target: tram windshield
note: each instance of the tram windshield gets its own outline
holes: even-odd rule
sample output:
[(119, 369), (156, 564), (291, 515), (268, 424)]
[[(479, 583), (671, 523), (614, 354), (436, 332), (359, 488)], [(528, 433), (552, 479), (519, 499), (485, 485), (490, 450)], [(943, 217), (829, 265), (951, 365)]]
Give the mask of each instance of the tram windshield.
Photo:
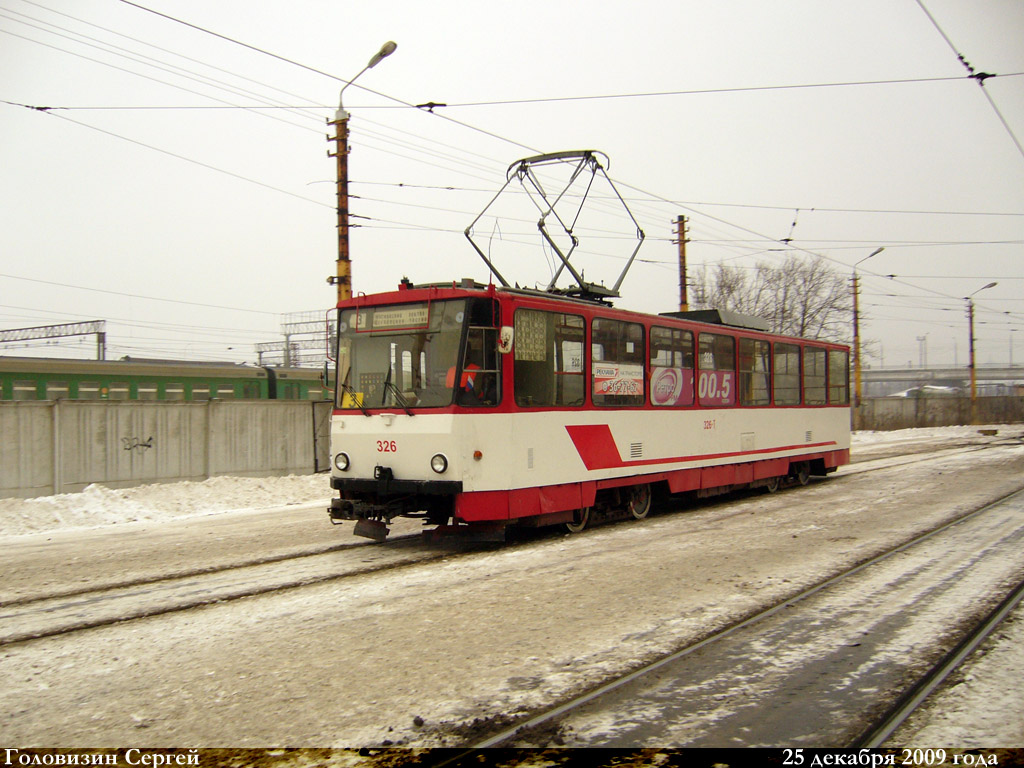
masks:
[(402, 408), (407, 410), (448, 406), (455, 402), (466, 405), (492, 405), (497, 401), (494, 392), (484, 393), (486, 384), (496, 377), (496, 351), (482, 356), (481, 349), (494, 350), (495, 329), (478, 327), (483, 316), (491, 326), (491, 301), (455, 300), (342, 310), (338, 319), (338, 384), (336, 390), (336, 406), (342, 409)]

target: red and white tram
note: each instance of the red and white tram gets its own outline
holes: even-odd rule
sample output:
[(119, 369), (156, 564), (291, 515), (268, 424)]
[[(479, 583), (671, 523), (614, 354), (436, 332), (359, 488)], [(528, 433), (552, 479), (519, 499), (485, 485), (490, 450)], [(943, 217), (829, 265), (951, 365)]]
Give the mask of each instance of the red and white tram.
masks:
[(355, 533), (382, 541), (391, 520), (399, 516), (422, 517), (427, 524), (457, 526), (487, 536), (502, 536), (507, 526), (562, 524), (579, 531), (597, 516), (646, 517), (656, 493), (711, 492), (743, 486), (777, 488), (782, 482), (806, 483), (810, 475), (825, 475), (850, 460), (849, 349), (841, 345), (774, 335), (739, 323), (701, 322), (678, 314), (652, 315), (616, 309), (605, 303), (543, 292), (472, 283), (414, 286), (403, 280), (397, 291), (343, 300), (337, 309), (338, 357), (335, 407), (331, 426), (332, 487), (339, 492), (328, 511), (333, 522), (356, 521)]

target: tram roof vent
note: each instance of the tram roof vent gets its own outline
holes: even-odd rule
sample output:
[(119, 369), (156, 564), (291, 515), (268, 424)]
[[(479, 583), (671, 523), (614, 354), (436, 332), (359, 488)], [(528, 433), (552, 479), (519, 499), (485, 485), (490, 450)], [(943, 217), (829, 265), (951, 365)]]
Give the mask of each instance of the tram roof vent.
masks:
[(715, 309), (706, 309), (704, 310), (694, 310), (683, 312), (670, 312), (660, 313), (661, 316), (690, 320), (698, 322), (722, 325), (766, 332), (770, 331), (769, 323), (764, 319), (727, 310)]
[(399, 286), (399, 290), (410, 289), (450, 288), (458, 288), (472, 290), (486, 290), (490, 285), (481, 283), (470, 278), (464, 278), (460, 281), (434, 282), (413, 284), (412, 282), (402, 282)]

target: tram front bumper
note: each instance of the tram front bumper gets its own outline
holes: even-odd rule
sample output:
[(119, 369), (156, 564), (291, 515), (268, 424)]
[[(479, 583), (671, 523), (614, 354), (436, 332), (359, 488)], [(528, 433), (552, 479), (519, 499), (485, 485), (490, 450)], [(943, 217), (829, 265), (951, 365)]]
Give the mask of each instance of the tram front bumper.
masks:
[(463, 491), (462, 481), (414, 480), (396, 479), (389, 468), (379, 466), (374, 478), (343, 478), (335, 476), (331, 477), (331, 486), (339, 492), (339, 497), (332, 499), (328, 513), (333, 523), (348, 520), (390, 520), (395, 517), (437, 508), (439, 504), (444, 504)]

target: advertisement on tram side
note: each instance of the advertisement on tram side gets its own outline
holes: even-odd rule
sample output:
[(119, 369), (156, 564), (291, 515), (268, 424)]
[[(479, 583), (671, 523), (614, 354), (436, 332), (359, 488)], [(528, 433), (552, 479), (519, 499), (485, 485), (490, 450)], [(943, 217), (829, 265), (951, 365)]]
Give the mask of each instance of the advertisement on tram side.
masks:
[(693, 371), (689, 369), (665, 367), (654, 367), (652, 370), (650, 390), (651, 404), (658, 406), (679, 406), (692, 405), (694, 396), (694, 382)]

